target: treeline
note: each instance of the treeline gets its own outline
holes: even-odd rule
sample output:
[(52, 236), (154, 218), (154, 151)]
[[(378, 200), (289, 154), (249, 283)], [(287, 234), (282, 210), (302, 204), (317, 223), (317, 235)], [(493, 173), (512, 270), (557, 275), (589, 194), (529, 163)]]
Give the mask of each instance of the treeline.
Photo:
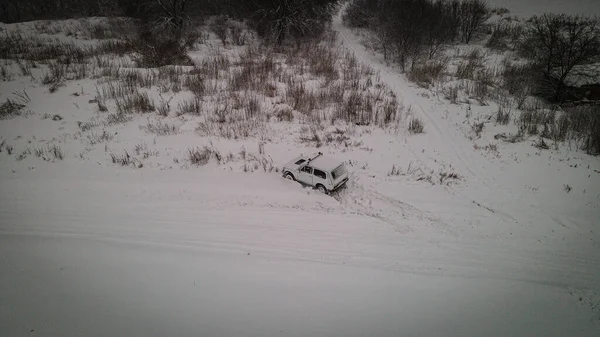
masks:
[(238, 19), (247, 19), (248, 23), (263, 37), (271, 39), (280, 43), (288, 37), (300, 37), (320, 34), (325, 26), (329, 22), (339, 0), (255, 0), (251, 1), (243, 0), (0, 0), (0, 21), (6, 23), (48, 19), (61, 19), (96, 16), (123, 16), (135, 18), (159, 28), (169, 28), (181, 31), (188, 20), (200, 18), (211, 15), (225, 15)]
[(390, 59), (398, 63), (403, 69), (423, 57), (432, 58), (441, 48), (445, 44), (460, 41), (468, 44), (480, 30), (485, 22), (490, 16), (490, 8), (481, 0), (401, 0), (355, 0), (350, 3), (343, 19), (346, 25), (353, 27), (369, 28), (374, 34), (375, 42), (383, 52), (386, 59)]

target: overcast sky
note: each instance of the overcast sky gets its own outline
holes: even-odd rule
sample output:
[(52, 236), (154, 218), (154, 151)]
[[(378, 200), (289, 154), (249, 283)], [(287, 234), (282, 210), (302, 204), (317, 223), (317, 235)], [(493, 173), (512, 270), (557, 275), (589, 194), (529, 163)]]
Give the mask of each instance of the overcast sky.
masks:
[(505, 7), (511, 11), (511, 15), (528, 16), (545, 12), (550, 12), (571, 14), (600, 15), (600, 0), (487, 0), (486, 2), (492, 7)]

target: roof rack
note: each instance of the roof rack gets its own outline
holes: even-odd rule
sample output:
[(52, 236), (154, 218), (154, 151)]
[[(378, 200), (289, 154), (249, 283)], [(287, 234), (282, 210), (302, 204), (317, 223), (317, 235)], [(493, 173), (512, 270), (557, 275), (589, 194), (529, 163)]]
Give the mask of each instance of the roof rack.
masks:
[(322, 155), (324, 154), (322, 152), (318, 152), (314, 157), (310, 158), (309, 158), (307, 163), (309, 163), (313, 160), (317, 158)]

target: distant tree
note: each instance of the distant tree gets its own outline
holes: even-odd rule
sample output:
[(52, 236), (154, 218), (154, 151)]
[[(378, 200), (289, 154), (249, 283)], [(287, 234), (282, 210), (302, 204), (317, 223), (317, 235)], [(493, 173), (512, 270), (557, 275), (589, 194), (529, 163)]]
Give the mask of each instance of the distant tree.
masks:
[(429, 59), (434, 58), (437, 53), (447, 44), (451, 42), (455, 37), (458, 24), (455, 20), (452, 14), (452, 4), (442, 0), (438, 0), (427, 7), (429, 8), (424, 14), (424, 32), (424, 43), (427, 49), (427, 54)]
[(491, 14), (490, 9), (484, 1), (480, 0), (464, 0), (460, 6), (460, 28), (463, 42), (468, 44), (471, 40), (475, 33), (480, 31), (486, 21), (490, 18)]
[(187, 0), (152, 0), (153, 5), (158, 8), (160, 14), (158, 14), (158, 23), (161, 28), (172, 30), (180, 33), (183, 29), (186, 13), (186, 8)]
[(288, 37), (300, 37), (315, 36), (322, 32), (325, 24), (330, 21), (338, 0), (253, 0), (251, 4), (253, 14), (251, 17), (255, 27), (260, 35), (280, 44)]
[(574, 68), (578, 66), (600, 62), (600, 25), (597, 18), (588, 18), (580, 16), (570, 16), (563, 14), (545, 14), (532, 17), (527, 26), (525, 36), (521, 44), (521, 52), (533, 59), (534, 63), (542, 70), (545, 81), (542, 86), (542, 93), (549, 99), (559, 102), (564, 101), (566, 90), (565, 81), (569, 75), (573, 73)]

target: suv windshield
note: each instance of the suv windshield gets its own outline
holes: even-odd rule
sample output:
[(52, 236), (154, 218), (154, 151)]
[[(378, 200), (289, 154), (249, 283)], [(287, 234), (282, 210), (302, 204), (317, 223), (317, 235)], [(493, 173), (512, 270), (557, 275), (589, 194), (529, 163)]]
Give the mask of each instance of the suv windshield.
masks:
[(342, 163), (341, 165), (336, 168), (336, 169), (332, 171), (332, 178), (335, 180), (341, 176), (346, 172), (344, 163), (343, 165)]

